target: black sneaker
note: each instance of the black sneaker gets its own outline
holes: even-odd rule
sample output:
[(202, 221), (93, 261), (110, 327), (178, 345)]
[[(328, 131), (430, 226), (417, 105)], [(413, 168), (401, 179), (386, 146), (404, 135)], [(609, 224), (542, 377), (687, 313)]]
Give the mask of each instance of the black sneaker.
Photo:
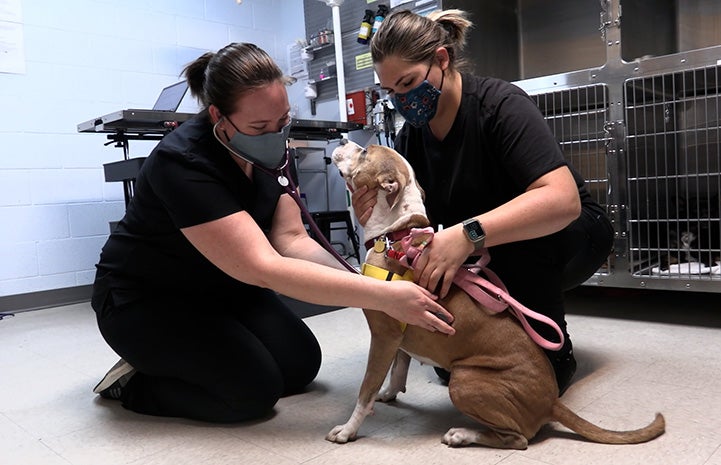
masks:
[(108, 372), (102, 380), (97, 384), (93, 390), (94, 393), (99, 394), (102, 398), (117, 400), (121, 398), (123, 389), (129, 380), (135, 373), (135, 369), (128, 363), (121, 358)]
[(434, 370), (438, 376), (443, 382), (444, 385), (448, 385), (450, 378), (450, 372), (442, 368), (438, 367), (434, 367)]
[(565, 355), (550, 359), (554, 369), (559, 390), (559, 397), (563, 395), (570, 385), (577, 368), (577, 363), (572, 350)]

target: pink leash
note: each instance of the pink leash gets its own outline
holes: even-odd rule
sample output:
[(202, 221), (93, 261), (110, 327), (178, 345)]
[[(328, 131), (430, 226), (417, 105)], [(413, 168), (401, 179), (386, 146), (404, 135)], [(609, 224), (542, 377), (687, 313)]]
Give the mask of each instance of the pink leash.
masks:
[[(564, 336), (559, 326), (551, 319), (528, 308), (509, 295), (507, 289), (498, 276), (485, 266), (490, 262), (490, 255), (485, 248), (476, 264), (462, 266), (455, 276), (453, 282), (479, 303), (494, 312), (499, 313), (507, 309), (517, 318), (525, 330), (536, 344), (545, 349), (556, 351), (561, 349), (564, 343)], [(434, 232), (432, 228), (413, 228), (408, 236), (404, 237), (401, 242), (405, 255), (401, 262), (412, 268), (425, 246), (432, 241)], [(552, 327), (559, 337), (560, 342), (554, 343), (544, 338), (534, 330), (528, 322), (526, 316)], [(425, 235), (429, 237), (419, 246), (410, 245), (416, 237)], [(480, 271), (484, 272), (488, 279), (479, 276)]]

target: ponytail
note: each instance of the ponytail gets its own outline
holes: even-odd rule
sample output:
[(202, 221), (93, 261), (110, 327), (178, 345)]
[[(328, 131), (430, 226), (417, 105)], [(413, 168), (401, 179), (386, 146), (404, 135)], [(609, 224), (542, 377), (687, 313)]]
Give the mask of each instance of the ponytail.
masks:
[(183, 73), (186, 77), (192, 94), (206, 108), (210, 105), (216, 105), (222, 114), (229, 115), (236, 111), (235, 105), (243, 94), (267, 85), (275, 81), (287, 82), (280, 68), (265, 51), (253, 44), (247, 43), (231, 43), (216, 53), (208, 52), (202, 55), (184, 68)]
[(438, 47), (445, 47), (448, 51), (450, 59), (450, 66), (455, 69), (463, 69), (467, 64), (461, 55), (465, 45), (467, 30), (473, 25), (465, 11), (454, 9), (434, 11), (427, 16), (421, 16), (408, 10), (402, 10), (391, 13), (383, 22), (371, 42), (371, 51), (373, 62), (382, 62), (387, 56), (396, 56), (405, 61), (415, 63), (426, 61), (433, 57)]

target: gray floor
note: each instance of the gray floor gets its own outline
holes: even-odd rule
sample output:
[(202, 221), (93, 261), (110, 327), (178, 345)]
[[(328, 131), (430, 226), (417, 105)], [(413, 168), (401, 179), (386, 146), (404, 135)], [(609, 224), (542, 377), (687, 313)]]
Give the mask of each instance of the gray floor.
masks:
[(90, 390), (117, 358), (98, 335), (90, 305), (82, 304), (24, 313), (0, 321), (0, 464), (106, 464), (394, 464), (500, 464), (509, 465), (648, 464), (721, 465), (721, 294), (637, 292), (585, 288), (569, 296), (569, 322), (580, 365), (576, 381), (563, 398), (566, 404), (588, 419), (608, 428), (633, 429), (650, 421), (658, 410), (666, 416), (667, 434), (647, 444), (628, 446), (597, 445), (579, 439), (556, 424), (545, 427), (525, 452), (481, 448), (449, 449), (439, 439), (450, 426), (473, 426), (473, 422), (457, 413), (429, 367), (413, 362), (407, 391), (396, 403), (379, 405), (360, 430), (362, 438), (345, 446), (324, 441), (327, 431), (350, 415), (364, 369), (369, 337), (359, 309), (344, 309), (305, 318), (322, 343), (324, 361), (320, 375), (307, 393), (280, 400), (272, 419), (252, 424), (218, 426), (183, 420), (148, 417), (126, 411), (116, 402), (96, 398)]

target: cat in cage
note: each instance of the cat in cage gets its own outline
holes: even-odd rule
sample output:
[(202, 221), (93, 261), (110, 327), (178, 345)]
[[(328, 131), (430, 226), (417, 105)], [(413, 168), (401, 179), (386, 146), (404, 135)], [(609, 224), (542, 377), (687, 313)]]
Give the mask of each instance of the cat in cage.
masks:
[(660, 255), (660, 271), (669, 271), (672, 265), (699, 263), (698, 269), (700, 270), (717, 265), (721, 259), (721, 223), (719, 213), (719, 196), (715, 195), (704, 199), (692, 197), (687, 200), (680, 198), (678, 203), (679, 209), (678, 214), (679, 218), (688, 218), (677, 223), (669, 222), (667, 253)]

